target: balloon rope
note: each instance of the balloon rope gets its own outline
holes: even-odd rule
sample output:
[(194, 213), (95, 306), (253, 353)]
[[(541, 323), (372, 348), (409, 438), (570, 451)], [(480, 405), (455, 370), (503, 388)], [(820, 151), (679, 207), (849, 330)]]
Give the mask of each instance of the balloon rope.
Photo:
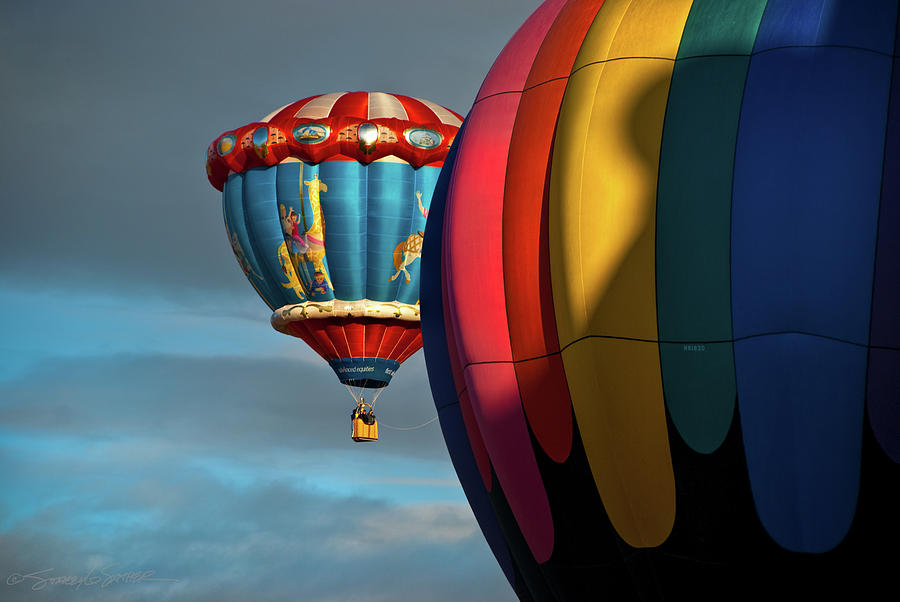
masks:
[(347, 384), (344, 384), (352, 398), (357, 402), (357, 405), (359, 402), (359, 396), (357, 392), (354, 388)]
[(375, 405), (379, 396), (384, 389), (384, 387), (376, 389), (374, 389), (371, 395), (372, 395), (371, 399), (371, 403), (373, 411), (375, 410)]
[(400, 427), (394, 426), (387, 424), (380, 420), (379, 421), (379, 425), (390, 429), (403, 431), (414, 430), (421, 428), (430, 424), (439, 418), (435, 416), (427, 421), (419, 425), (408, 427)]

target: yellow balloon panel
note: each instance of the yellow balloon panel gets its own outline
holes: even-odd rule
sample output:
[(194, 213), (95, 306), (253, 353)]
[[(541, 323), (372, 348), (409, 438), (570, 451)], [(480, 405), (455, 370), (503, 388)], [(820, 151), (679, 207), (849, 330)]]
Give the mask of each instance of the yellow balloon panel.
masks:
[[(573, 70), (560, 113), (551, 174), (549, 235), (553, 290), (561, 346), (588, 334), (655, 340), (657, 335), (654, 259), (656, 192), (662, 129), (673, 64), (691, 2), (613, 2), (604, 4), (586, 38), (578, 59), (586, 67)], [(624, 48), (637, 57), (601, 62)], [(672, 27), (673, 19), (679, 19), (680, 27)], [(646, 36), (648, 28), (659, 35)]]
[(612, 339), (593, 338), (583, 340), (564, 350), (562, 354), (579, 430), (597, 488), (612, 524), (620, 536), (632, 547), (652, 547), (662, 544), (671, 532), (675, 514), (675, 484), (668, 439), (659, 368), (658, 346), (654, 343)]
[(615, 41), (624, 18), (634, 0), (606, 0), (601, 7), (580, 47), (571, 71), (574, 73), (589, 64), (607, 60), (611, 56), (610, 51)]
[(582, 167), (587, 153), (587, 127), (593, 106), (591, 100), (605, 65), (600, 64), (579, 72), (577, 77), (570, 78), (562, 104), (557, 130), (557, 142), (553, 152), (548, 208), (548, 240), (551, 268), (551, 282), (560, 346), (564, 346), (588, 331), (588, 315), (581, 270), (582, 260), (581, 228), (580, 219), (583, 195)]
[(613, 59), (644, 57), (674, 58), (693, 0), (605, 0), (580, 49), (573, 67), (573, 73), (591, 63)]
[(576, 108), (561, 115), (551, 179), (549, 236), (553, 291), (561, 346), (588, 334), (656, 340), (657, 331), (654, 263), (656, 188), (661, 133), (672, 62), (652, 59), (629, 59), (589, 66), (572, 76), (563, 109)]
[(626, 542), (635, 547), (659, 546), (671, 531), (675, 509), (674, 478), (669, 450), (660, 372), (656, 311), (655, 260), (656, 193), (663, 122), (675, 56), (691, 1), (664, 2), (610, 0), (604, 4), (582, 47), (568, 84), (559, 117), (551, 175), (549, 207), (549, 240), (553, 296), (563, 361), (578, 424), (597, 487), (613, 525)]

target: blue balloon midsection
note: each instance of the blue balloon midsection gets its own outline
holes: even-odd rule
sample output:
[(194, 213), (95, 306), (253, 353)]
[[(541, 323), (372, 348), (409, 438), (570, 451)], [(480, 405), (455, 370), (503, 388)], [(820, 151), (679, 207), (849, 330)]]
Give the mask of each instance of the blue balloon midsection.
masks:
[(307, 301), (367, 300), (418, 304), (420, 258), (427, 214), (440, 167), (426, 166), (416, 169), (404, 162), (380, 161), (365, 165), (349, 160), (330, 160), (314, 165), (290, 159), (275, 166), (250, 169), (243, 174), (230, 174), (223, 191), (225, 219), (229, 238), (238, 261), (253, 286), (272, 309)]

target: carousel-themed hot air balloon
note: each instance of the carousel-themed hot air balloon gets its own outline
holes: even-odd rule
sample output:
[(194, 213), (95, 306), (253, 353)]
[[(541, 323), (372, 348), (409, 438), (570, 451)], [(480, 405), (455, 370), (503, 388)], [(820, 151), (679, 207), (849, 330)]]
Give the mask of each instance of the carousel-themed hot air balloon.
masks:
[(485, 81), (442, 173), (425, 237), (422, 301), (426, 363), (441, 423), (458, 474), (488, 541), (521, 600), (823, 600), (897, 597), (896, 568), (900, 562), (900, 48), (897, 0), (547, 0), (502, 51)]
[[(207, 150), (207, 173), (212, 185), (222, 191), (226, 231), (235, 255), (248, 280), (272, 310), (272, 325), (279, 331), (302, 339), (327, 361), (357, 401), (361, 416), (367, 417), (378, 394), (389, 382), (401, 363), (421, 347), (419, 307), (420, 258), (426, 219), (439, 170), (462, 120), (459, 115), (430, 101), (379, 92), (343, 92), (314, 96), (289, 104), (259, 121), (219, 135)], [(359, 440), (377, 439), (377, 430), (367, 429), (354, 413), (354, 436)]]

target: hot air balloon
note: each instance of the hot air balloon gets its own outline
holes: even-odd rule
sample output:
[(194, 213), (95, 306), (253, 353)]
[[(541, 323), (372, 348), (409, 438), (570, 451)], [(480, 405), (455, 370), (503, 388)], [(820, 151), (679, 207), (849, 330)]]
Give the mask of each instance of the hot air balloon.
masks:
[(425, 237), (422, 301), (425, 360), (445, 439), (471, 505), (498, 560), (521, 600), (638, 600), (865, 599), (869, 592), (892, 592), (900, 551), (900, 133), (897, 1), (793, 0), (547, 0), (507, 44), (487, 76), (442, 173)]
[(461, 122), (461, 116), (430, 101), (379, 92), (342, 92), (312, 96), (287, 105), (258, 121), (223, 133), (212, 142), (207, 151), (207, 173), (212, 186), (222, 191), (226, 231), (237, 260), (249, 281), (273, 312), (271, 322), (278, 331), (300, 338), (326, 360), (357, 401), (372, 404), (402, 363), (422, 346), (419, 324), (419, 285), (421, 245), (433, 189), (443, 161)]

